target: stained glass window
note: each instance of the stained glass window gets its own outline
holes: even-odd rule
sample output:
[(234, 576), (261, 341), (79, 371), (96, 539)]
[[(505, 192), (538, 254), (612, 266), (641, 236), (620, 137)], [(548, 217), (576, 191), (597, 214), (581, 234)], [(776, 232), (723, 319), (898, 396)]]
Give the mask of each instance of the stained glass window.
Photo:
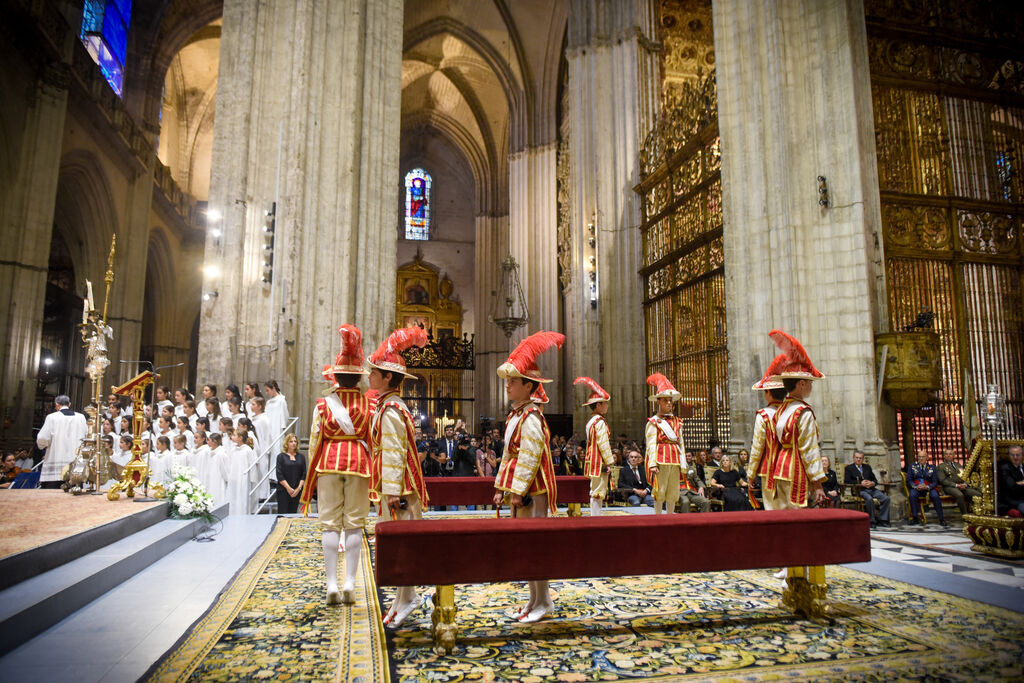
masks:
[(129, 24), (130, 24), (132, 0), (85, 0), (84, 4), (80, 38), (116, 94), (122, 97), (123, 79), (126, 56)]
[(405, 177), (405, 238), (409, 240), (430, 240), (430, 217), (431, 213), (430, 196), (432, 180), (430, 175), (422, 169), (417, 168), (410, 171)]

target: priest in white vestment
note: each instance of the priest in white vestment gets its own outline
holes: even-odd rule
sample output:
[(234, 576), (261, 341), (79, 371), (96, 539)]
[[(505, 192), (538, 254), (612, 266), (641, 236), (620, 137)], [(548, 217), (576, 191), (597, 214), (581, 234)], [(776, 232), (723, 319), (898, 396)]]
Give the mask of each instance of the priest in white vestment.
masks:
[(41, 470), (40, 481), (44, 485), (50, 482), (49, 488), (55, 488), (60, 481), (63, 468), (74, 460), (76, 451), (82, 441), (88, 434), (88, 425), (84, 415), (70, 409), (70, 398), (66, 395), (58, 395), (55, 400), (55, 412), (48, 414), (37, 437), (37, 447), (46, 450)]

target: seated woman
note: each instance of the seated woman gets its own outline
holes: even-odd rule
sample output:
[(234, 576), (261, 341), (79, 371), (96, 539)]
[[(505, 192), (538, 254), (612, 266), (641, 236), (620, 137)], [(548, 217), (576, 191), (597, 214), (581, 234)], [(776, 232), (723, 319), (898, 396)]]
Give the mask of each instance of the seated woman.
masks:
[(723, 498), (723, 511), (729, 511), (751, 510), (746, 491), (748, 485), (742, 472), (732, 469), (731, 457), (723, 454), (720, 464), (720, 468), (713, 473), (711, 486), (721, 491)]
[(825, 503), (820, 507), (841, 507), (841, 499), (838, 480), (836, 472), (832, 470), (830, 460), (828, 456), (822, 456), (821, 461), (826, 478), (822, 485), (826, 496)]

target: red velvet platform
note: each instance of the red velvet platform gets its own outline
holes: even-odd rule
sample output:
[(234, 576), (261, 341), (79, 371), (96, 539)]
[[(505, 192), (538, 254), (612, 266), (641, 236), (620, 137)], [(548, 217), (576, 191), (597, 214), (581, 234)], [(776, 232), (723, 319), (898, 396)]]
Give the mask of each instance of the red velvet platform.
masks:
[[(492, 504), (495, 491), (493, 478), (485, 477), (431, 477), (425, 479), (431, 505), (483, 505)], [(590, 479), (584, 476), (562, 476), (557, 478), (558, 503), (589, 503)]]
[(376, 526), (376, 577), (378, 585), (444, 585), (515, 580), (556, 579), (657, 574), (865, 562), (870, 560), (869, 516), (861, 512), (837, 509), (796, 510), (617, 516), (586, 518), (417, 520), (380, 522)]

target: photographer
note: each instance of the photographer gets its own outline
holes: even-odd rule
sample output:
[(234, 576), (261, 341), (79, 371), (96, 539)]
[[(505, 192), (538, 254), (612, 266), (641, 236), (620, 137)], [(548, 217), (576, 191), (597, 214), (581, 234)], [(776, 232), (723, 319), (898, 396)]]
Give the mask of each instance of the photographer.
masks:
[(444, 428), (443, 437), (437, 440), (435, 447), (438, 453), (443, 476), (453, 476), (455, 463), (454, 461), (458, 443), (455, 437), (455, 429), (453, 425), (449, 425)]

